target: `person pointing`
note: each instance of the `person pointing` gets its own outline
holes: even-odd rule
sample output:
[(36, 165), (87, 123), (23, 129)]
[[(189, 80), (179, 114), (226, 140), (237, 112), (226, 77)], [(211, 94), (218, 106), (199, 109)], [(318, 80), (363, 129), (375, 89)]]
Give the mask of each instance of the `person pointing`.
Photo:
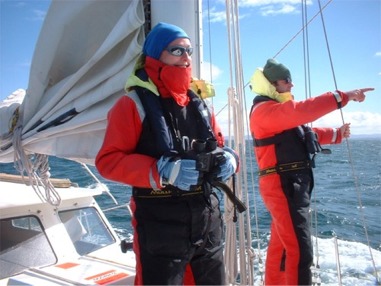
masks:
[(367, 93), (375, 88), (362, 88), (344, 92), (340, 91), (329, 92), (303, 101), (295, 101), (291, 91), (293, 86), (290, 69), (273, 59), (269, 59), (264, 67), (256, 69), (251, 79), (251, 89), (256, 94), (250, 114), (250, 129), (254, 144), (254, 150), (259, 169), (259, 190), (265, 204), (271, 215), (271, 234), (267, 254), (265, 274), (265, 285), (311, 285), (312, 280), (310, 267), (313, 261), (313, 248), (311, 242), (311, 237), (309, 212), (311, 194), (314, 184), (314, 179), (312, 170), (315, 166), (315, 155), (320, 152), (329, 153), (329, 149), (322, 149), (321, 144), (340, 144), (343, 139), (350, 136), (350, 124), (346, 123), (339, 128), (310, 128), (308, 124), (333, 111), (344, 107), (351, 101), (364, 102)]

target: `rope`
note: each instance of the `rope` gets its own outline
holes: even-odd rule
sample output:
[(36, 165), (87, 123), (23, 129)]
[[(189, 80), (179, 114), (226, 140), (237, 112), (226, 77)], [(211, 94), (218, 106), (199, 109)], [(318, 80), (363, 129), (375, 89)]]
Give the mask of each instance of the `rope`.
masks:
[[(349, 160), (351, 168), (352, 175), (354, 179), (356, 193), (360, 211), (360, 215), (365, 234), (365, 236), (370, 255), (376, 278), (378, 284), (381, 283), (375, 262), (370, 244), (370, 241), (367, 229), (365, 216), (363, 211), (363, 207), (360, 193), (360, 189), (353, 163), (352, 154), (348, 138), (346, 138), (346, 145), (348, 152)], [(335, 89), (338, 90), (334, 67), (330, 49), (323, 15), (323, 11), (333, 0), (329, 0), (324, 6), (321, 6), (320, 0), (318, 2), (319, 6), (319, 10), (307, 23), (303, 22), (303, 26), (282, 48), (275, 54), (274, 58), (276, 58), (301, 32), (305, 32), (309, 24), (320, 14), (321, 18), (327, 48), (331, 70), (334, 82)], [(310, 94), (310, 89), (307, 93), (307, 86), (311, 87), (309, 78), (310, 78), (309, 70), (310, 70), (308, 58), (308, 55), (304, 54), (305, 60), (305, 71), (309, 71), (305, 73), (307, 85), (306, 83), (306, 94)], [(342, 110), (340, 109), (341, 120), (342, 120), (343, 125), (345, 121)], [(317, 211), (315, 208), (315, 224), (317, 227)], [(317, 229), (316, 232), (316, 246), (318, 249), (317, 234)], [(303, 48), (308, 51), (308, 40), (306, 40), (307, 46)], [(317, 253), (317, 263), (316, 267), (318, 267), (318, 261), (319, 257)], [(316, 203), (316, 196), (314, 200)], [(307, 35), (307, 33), (303, 35)]]
[[(48, 156), (44, 154), (35, 154), (31, 156), (27, 155), (22, 145), (22, 113), (18, 108), (15, 112), (13, 118), (7, 138), (11, 138), (14, 148), (14, 164), (15, 168), (21, 175), (23, 182), (31, 186), (42, 202), (47, 202), (53, 206), (58, 206), (62, 202), (59, 193), (58, 193), (50, 180), (50, 170)], [(115, 204), (119, 204), (112, 195), (107, 187), (103, 184), (97, 178), (86, 165), (82, 163), (82, 165), (87, 171), (110, 197), (111, 197)]]
[[(300, 29), (283, 47), (272, 57), (275, 58), (284, 50), (297, 38), (300, 33), (304, 31), (307, 26), (313, 21), (315, 20), (315, 18), (334, 0), (329, 0), (323, 7), (321, 10), (322, 11), (317, 12), (307, 23), (303, 25), (301, 29)], [(246, 88), (250, 83), (251, 82), (247, 82), (244, 86)], [(225, 108), (226, 106), (222, 107)], [(301, 0), (303, 1), (305, 0)]]
[(225, 248), (224, 257), (226, 269), (226, 282), (231, 285), (235, 285), (238, 272), (238, 266), (237, 262), (238, 258), (236, 249), (237, 245), (237, 233), (235, 223), (233, 222), (235, 215), (234, 206), (230, 200), (229, 201), (225, 196), (224, 201), (224, 218), (226, 227), (225, 236)]
[[(368, 233), (366, 221), (361, 198), (360, 189), (353, 162), (352, 154), (348, 138), (346, 138), (346, 144), (348, 152), (349, 160), (353, 177), (354, 179), (356, 193), (359, 206), (360, 214), (361, 219), (364, 230), (368, 248), (370, 256), (374, 270), (376, 278), (378, 285), (380, 281), (377, 269), (375, 262), (370, 244), (370, 241)], [(338, 88), (334, 68), (333, 62), (329, 45), (325, 24), (324, 19), (322, 11), (320, 14), (324, 32), (330, 64), (335, 87), (336, 91)], [(341, 117), (343, 125), (345, 123), (342, 109), (340, 110)], [(320, 0), (318, 2), (320, 10), (322, 10)]]
[[(308, 17), (306, 0), (302, 0), (302, 27), (306, 27), (303, 30), (303, 47), (304, 67), (305, 87), (305, 91), (306, 99), (312, 97), (311, 85), (310, 66), (309, 42), (308, 25), (307, 21)], [(315, 261), (314, 260), (311, 267), (312, 281), (312, 285), (320, 285), (321, 283), (319, 257), (318, 229), (318, 223), (317, 219), (318, 215), (317, 197), (317, 191), (313, 191), (313, 198), (312, 202), (313, 206), (313, 212), (310, 213), (311, 217), (311, 228), (315, 230), (315, 243), (313, 237), (311, 237), (312, 244), (316, 245), (314, 253)], [(312, 128), (312, 122), (311, 125)]]
[[(210, 78), (210, 82), (213, 83), (213, 77), (212, 68), (212, 64), (211, 64), (213, 60), (212, 59), (212, 41), (209, 41), (209, 57), (210, 61), (209, 70)], [(210, 1), (208, 0), (207, 3), (207, 9), (208, 15), (207, 13), (208, 21), (208, 38), (211, 39), (211, 27), (210, 22), (211, 24), (210, 17)]]
[(21, 109), (17, 108), (14, 113), (7, 137), (7, 140), (11, 141), (14, 149), (14, 167), (21, 175), (23, 182), (28, 185), (32, 186), (33, 189), (42, 202), (47, 202), (54, 206), (57, 206), (62, 202), (59, 193), (55, 189), (50, 180), (50, 176), (48, 160), (48, 156), (43, 154), (36, 154), (28, 156), (25, 151), (22, 145), (22, 129), (23, 113)]
[(118, 203), (114, 196), (112, 195), (110, 191), (106, 185), (100, 182), (100, 181), (93, 173), (88, 167), (86, 164), (82, 163), (81, 164), (90, 175), (97, 183), (97, 185), (101, 187), (105, 193), (106, 192), (109, 195), (115, 204), (118, 205)]
[[(259, 233), (258, 210), (258, 208), (257, 195), (256, 197), (257, 192), (255, 192), (254, 185), (253, 186), (253, 197), (254, 211), (255, 225), (257, 240), (257, 246), (258, 268), (258, 273), (260, 277), (261, 286), (262, 285), (264, 285), (264, 269), (265, 267), (262, 253), (260, 236)], [(254, 182), (254, 168), (253, 164), (254, 160), (253, 156), (253, 152), (250, 152), (249, 155), (250, 168), (251, 172), (250, 171), (251, 182)], [(247, 128), (248, 130), (249, 128), (248, 123), (247, 125), (246, 123)], [(251, 133), (247, 130), (248, 134)], [(254, 148), (253, 144), (251, 147)]]
[[(62, 202), (59, 193), (55, 189), (50, 180), (50, 176), (48, 160), (48, 156), (43, 154), (35, 154), (32, 156), (28, 156), (22, 146), (22, 130), (21, 119), (17, 124), (13, 131), (13, 136), (12, 141), (14, 148), (14, 161), (15, 169), (20, 173), (25, 184), (29, 184), (33, 189), (42, 202), (47, 202), (53, 206), (57, 206)], [(24, 177), (26, 174), (27, 178)]]
[[(245, 122), (244, 113), (244, 105), (246, 101), (244, 97), (242, 66), (242, 61), (240, 51), (239, 22), (238, 0), (226, 0), (226, 12), (228, 39), (230, 74), (230, 87), (227, 92), (228, 96), (228, 110), (229, 122), (235, 122), (233, 126), (229, 125), (229, 131), (230, 145), (234, 134), (234, 148), (238, 153), (240, 157), (240, 169), (244, 171), (237, 174), (237, 196), (247, 203), (249, 202), (248, 189), (248, 180), (246, 170), (246, 148), (244, 130)], [(252, 241), (251, 234), (250, 213), (248, 208), (246, 212), (238, 215), (238, 243), (240, 279), (239, 283), (242, 285), (254, 285), (254, 252), (251, 245)], [(229, 244), (230, 251), (236, 250), (237, 245)], [(236, 240), (236, 237), (227, 237), (227, 239)], [(227, 271), (235, 267), (232, 264)], [(237, 262), (228, 261), (228, 264)], [(230, 280), (229, 283), (236, 283)], [(231, 116), (234, 120), (230, 120)]]
[[(305, 39), (303, 43), (305, 46), (304, 48), (305, 52), (304, 56), (305, 60), (306, 93), (311, 97), (310, 68), (309, 57), (308, 32), (307, 28), (312, 21), (314, 21), (319, 14), (321, 16), (324, 29), (324, 34), (326, 38), (327, 49), (329, 54), (330, 62), (336, 89), (337, 89), (336, 79), (333, 66), (333, 63), (329, 46), (322, 11), (333, 1), (330, 0), (322, 7), (319, 0), (319, 10), (307, 23), (307, 15), (305, 12), (303, 19), (303, 27), (274, 55), (274, 59), (303, 31)], [(229, 45), (229, 54), (230, 78), (231, 86), (233, 86), (233, 77), (232, 70), (236, 71), (235, 79), (236, 78), (237, 93), (244, 96), (244, 92), (241, 88), (240, 81), (241, 77), (239, 65), (233, 68), (233, 63), (240, 63), (239, 45), (238, 33), (234, 34), (235, 30), (231, 31), (230, 23), (237, 28), (239, 26), (235, 22), (234, 16), (231, 16), (230, 10), (234, 10), (234, 5), (228, 0), (226, 2), (227, 27), (229, 43), (234, 42), (236, 45), (234, 50), (230, 44)], [(363, 213), (363, 209), (359, 192), (357, 192), (365, 233), (371, 257), (376, 274), (377, 282), (379, 280), (375, 264), (370, 246), (369, 238)], [(316, 236), (316, 273), (320, 275), (319, 257), (317, 234), (317, 217), (316, 194), (314, 191), (314, 197), (315, 211), (314, 216)], [(229, 107), (228, 114), (229, 112), (229, 122), (231, 117), (230, 112), (231, 102), (230, 102), (222, 108), (217, 114), (218, 115), (221, 111), (227, 107)], [(256, 201), (254, 196), (255, 215), (257, 227), (257, 236), (259, 236), (256, 207)], [(352, 163), (352, 157), (348, 141), (346, 138), (350, 161)], [(258, 245), (259, 259), (259, 264), (262, 261), (261, 256), (260, 245)], [(314, 281), (318, 284), (321, 282), (319, 275)], [(354, 176), (356, 185), (356, 190), (358, 190), (357, 176)], [(233, 101), (246, 102), (246, 100), (242, 101), (234, 97)], [(236, 125), (244, 126), (237, 123), (237, 122), (233, 115), (234, 121)], [(227, 91), (229, 93), (235, 93), (235, 89)], [(236, 56), (233, 61), (232, 53), (233, 55), (233, 49)], [(355, 174), (353, 164), (351, 164), (353, 174)], [(343, 123), (344, 121), (342, 111), (340, 110)], [(229, 136), (231, 133), (230, 124), (229, 126)], [(251, 253), (250, 250), (248, 250), (249, 257)], [(234, 134), (235, 138), (237, 138), (235, 132)], [(237, 11), (235, 15), (239, 15)], [(245, 165), (241, 165), (243, 169)], [(241, 283), (245, 280), (241, 279)], [(235, 4), (237, 2), (233, 0)], [(244, 87), (248, 85), (248, 82)]]
[(335, 255), (337, 268), (338, 281), (338, 285), (341, 286), (342, 284), (341, 267), (340, 263), (339, 254), (337, 238), (338, 237), (334, 236)]
[(359, 209), (362, 225), (364, 229), (365, 236), (372, 264), (374, 271), (376, 277), (377, 285), (381, 285), (381, 281), (377, 269), (371, 246), (370, 245), (370, 241), (368, 233), (366, 220), (365, 215), (363, 210), (364, 208), (362, 203), (360, 186), (359, 185), (358, 178), (353, 163), (352, 154), (348, 139), (346, 139), (347, 148), (348, 152), (349, 160), (351, 168), (351, 172), (354, 180), (356, 193), (359, 206)]
[(334, 0), (329, 0), (314, 16), (294, 35), (281, 49), (277, 52), (273, 58), (275, 58), (292, 42), (315, 18)]

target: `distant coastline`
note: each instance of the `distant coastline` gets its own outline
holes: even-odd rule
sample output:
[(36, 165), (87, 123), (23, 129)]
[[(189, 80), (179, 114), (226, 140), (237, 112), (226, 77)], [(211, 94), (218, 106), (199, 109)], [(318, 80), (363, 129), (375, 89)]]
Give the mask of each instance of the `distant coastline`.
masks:
[[(350, 138), (348, 139), (380, 139), (381, 141), (381, 134), (377, 134), (378, 133), (374, 134), (351, 134)], [(246, 135), (246, 140), (252, 140), (252, 137), (250, 135)], [(225, 140), (227, 140), (230, 138), (227, 136), (225, 136)]]
[(351, 137), (349, 138), (356, 139), (381, 139), (381, 134), (357, 134), (355, 135), (351, 135)]

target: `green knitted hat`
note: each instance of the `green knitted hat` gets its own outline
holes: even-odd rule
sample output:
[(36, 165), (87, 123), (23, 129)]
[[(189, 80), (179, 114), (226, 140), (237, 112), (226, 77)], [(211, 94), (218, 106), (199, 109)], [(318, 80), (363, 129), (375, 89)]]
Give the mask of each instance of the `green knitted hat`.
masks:
[(287, 67), (273, 59), (268, 59), (266, 65), (264, 66), (263, 73), (266, 78), (272, 83), (278, 80), (289, 79), (290, 79), (291, 82), (291, 75), (289, 70)]

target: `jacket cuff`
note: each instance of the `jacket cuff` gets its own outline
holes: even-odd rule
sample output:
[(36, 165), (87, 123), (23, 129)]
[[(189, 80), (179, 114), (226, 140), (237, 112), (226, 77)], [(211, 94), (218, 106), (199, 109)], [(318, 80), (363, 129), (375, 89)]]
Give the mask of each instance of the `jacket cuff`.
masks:
[(332, 93), (334, 94), (333, 95), (337, 103), (338, 109), (342, 108), (342, 103), (343, 99), (342, 95), (340, 91), (336, 91)]
[(342, 138), (341, 129), (339, 128), (335, 128), (334, 130), (333, 128), (333, 133), (332, 144), (338, 144), (342, 142)]

